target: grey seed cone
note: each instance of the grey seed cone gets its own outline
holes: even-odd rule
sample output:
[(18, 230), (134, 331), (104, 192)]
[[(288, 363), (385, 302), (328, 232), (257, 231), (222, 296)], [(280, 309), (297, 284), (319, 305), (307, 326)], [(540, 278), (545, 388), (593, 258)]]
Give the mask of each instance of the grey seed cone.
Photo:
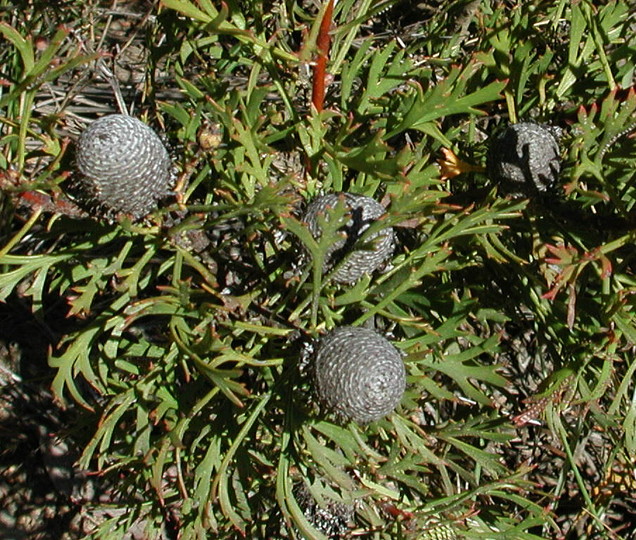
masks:
[(489, 149), (487, 167), (490, 177), (504, 187), (505, 190), (513, 191), (525, 187), (531, 190), (535, 189), (542, 192), (553, 186), (557, 182), (561, 167), (559, 147), (557, 140), (550, 130), (543, 126), (532, 123), (519, 123), (508, 127), (491, 141)]
[(324, 336), (319, 343), (313, 362), (312, 374), (316, 393), (319, 399), (327, 408), (345, 420), (351, 420), (363, 424), (377, 420), (392, 412), (400, 402), (405, 391), (406, 379), (405, 367), (400, 352), (384, 337), (369, 329), (358, 327), (341, 327)]
[(354, 516), (354, 505), (337, 502), (328, 498), (324, 498), (324, 506), (320, 506), (303, 481), (294, 487), (294, 496), (308, 521), (319, 531), (331, 539), (342, 538), (348, 531)]
[(319, 222), (319, 217), (323, 215), (327, 221), (330, 213), (342, 199), (348, 211), (349, 219), (347, 223), (341, 230), (344, 234), (344, 238), (336, 238), (330, 247), (325, 258), (324, 273), (342, 262), (333, 277), (334, 281), (347, 284), (354, 283), (366, 273), (371, 273), (382, 265), (392, 256), (395, 246), (395, 235), (392, 228), (388, 227), (377, 232), (366, 239), (364, 249), (355, 249), (355, 245), (362, 237), (371, 224), (386, 212), (385, 208), (372, 198), (357, 194), (343, 193), (333, 193), (316, 198), (308, 207), (303, 217), (313, 237), (318, 239), (323, 235)]
[(101, 118), (90, 125), (80, 136), (77, 147), (76, 164), (78, 172), (77, 181), (81, 199), (94, 209), (98, 209), (106, 215), (116, 213), (125, 213), (137, 218), (145, 216), (157, 207), (158, 200), (166, 196), (174, 179), (173, 166), (169, 155), (164, 145), (154, 130), (139, 120), (129, 116), (114, 114)]

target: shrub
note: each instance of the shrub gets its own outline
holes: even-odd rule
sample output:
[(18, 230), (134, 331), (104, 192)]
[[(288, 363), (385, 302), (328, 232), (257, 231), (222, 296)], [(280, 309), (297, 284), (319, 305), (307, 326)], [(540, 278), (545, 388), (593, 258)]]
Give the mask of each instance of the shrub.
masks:
[[(435, 531), (459, 538), (591, 536), (630, 521), (634, 505), (623, 493), (632, 486), (635, 432), (633, 395), (634, 347), (633, 197), (636, 41), (628, 2), (522, 3), (458, 2), (440, 9), (405, 1), (340, 0), (332, 11), (309, 2), (164, 0), (140, 16), (79, 1), (63, 13), (46, 6), (28, 17), (3, 0), (1, 97), (4, 224), (0, 299), (24, 302), (51, 332), (51, 389), (60, 408), (72, 408), (76, 422), (67, 436), (83, 448), (77, 466), (98, 475), (108, 495), (109, 515), (90, 533), (97, 538), (119, 538), (136, 524), (148, 537), (233, 538), (324, 537), (302, 506), (355, 509), (351, 534), (380, 538), (434, 538)], [(112, 222), (91, 219), (63, 195), (75, 168), (74, 141), (87, 122), (115, 110), (117, 102), (168, 138), (179, 174), (172, 196), (138, 222), (125, 215)], [(337, 327), (371, 325), (404, 353), (407, 388), (397, 411), (368, 425), (340, 425), (319, 412), (302, 360), (323, 335)], [(308, 201), (331, 192), (349, 192), (379, 200), (387, 212), (365, 231), (362, 242), (390, 226), (397, 232), (396, 249), (383, 273), (366, 274), (353, 284), (339, 284), (322, 271), (342, 220), (326, 223), (316, 239), (301, 217)], [(543, 197), (507, 197), (485, 172), (488, 138), (504, 124), (525, 120), (561, 127), (562, 165), (555, 188)], [(311, 255), (299, 269), (299, 250)]]

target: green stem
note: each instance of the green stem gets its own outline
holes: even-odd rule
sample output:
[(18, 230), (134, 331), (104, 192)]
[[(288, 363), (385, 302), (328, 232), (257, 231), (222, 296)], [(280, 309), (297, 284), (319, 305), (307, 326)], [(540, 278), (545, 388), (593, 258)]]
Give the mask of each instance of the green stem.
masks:
[(35, 209), (33, 213), (29, 219), (22, 227), (9, 241), (0, 251), (0, 258), (5, 256), (15, 245), (19, 243), (35, 223), (41, 214), (43, 209), (40, 207)]
[(23, 101), (19, 128), (18, 141), (18, 153), (17, 157), (18, 163), (18, 170), (22, 172), (26, 158), (26, 145), (27, 133), (34, 104), (35, 96), (35, 92), (25, 92)]
[(554, 423), (557, 429), (568, 458), (568, 462), (575, 477), (578, 486), (585, 501), (588, 511), (598, 520), (597, 512), (593, 502), (586, 488), (585, 483), (577, 467), (573, 453), (569, 445), (567, 433), (560, 419), (555, 416), (555, 421)]

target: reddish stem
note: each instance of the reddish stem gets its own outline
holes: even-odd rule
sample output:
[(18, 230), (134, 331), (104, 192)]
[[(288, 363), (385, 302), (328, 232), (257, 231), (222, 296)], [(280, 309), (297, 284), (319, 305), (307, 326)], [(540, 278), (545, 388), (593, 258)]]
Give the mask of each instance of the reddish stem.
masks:
[(327, 4), (320, 26), (319, 33), (317, 39), (317, 50), (318, 54), (315, 60), (313, 70), (312, 103), (318, 112), (323, 111), (326, 85), (326, 68), (330, 45), (330, 31), (332, 20), (334, 0), (328, 0)]
[(87, 213), (72, 202), (68, 200), (60, 198), (55, 198), (45, 194), (35, 191), (25, 191), (18, 195), (19, 204), (33, 208), (40, 207), (46, 212), (57, 213), (76, 218), (82, 218), (87, 216)]

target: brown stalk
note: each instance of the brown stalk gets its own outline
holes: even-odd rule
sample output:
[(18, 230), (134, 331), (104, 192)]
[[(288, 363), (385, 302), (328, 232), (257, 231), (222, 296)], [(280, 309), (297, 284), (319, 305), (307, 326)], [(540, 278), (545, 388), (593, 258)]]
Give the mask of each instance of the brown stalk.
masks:
[(334, 0), (328, 0), (321, 23), (317, 39), (317, 56), (314, 62), (313, 69), (312, 103), (318, 112), (323, 111), (326, 85), (326, 69), (330, 46), (330, 31), (332, 20)]

